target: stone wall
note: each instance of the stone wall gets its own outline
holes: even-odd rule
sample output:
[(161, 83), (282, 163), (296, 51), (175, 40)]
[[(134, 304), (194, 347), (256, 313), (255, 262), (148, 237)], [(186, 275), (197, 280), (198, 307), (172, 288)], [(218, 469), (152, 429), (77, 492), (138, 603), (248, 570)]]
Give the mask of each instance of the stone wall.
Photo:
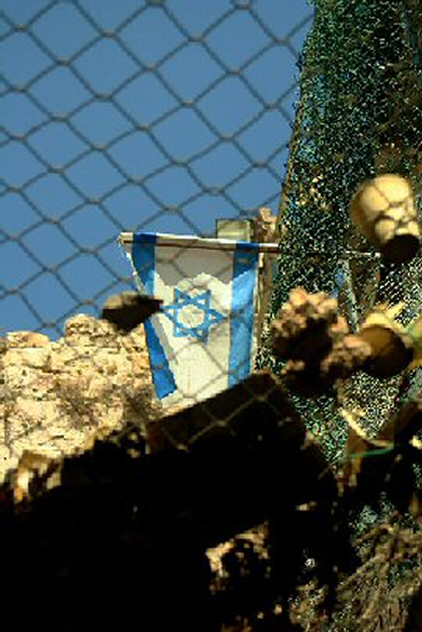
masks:
[(85, 446), (93, 434), (119, 428), (126, 420), (141, 424), (146, 415), (149, 419), (156, 411), (159, 404), (154, 400), (147, 348), (142, 325), (128, 335), (120, 335), (109, 322), (81, 314), (67, 320), (65, 327), (65, 336), (53, 342), (44, 334), (25, 331), (12, 332), (0, 339), (0, 414), (3, 430), (0, 440), (0, 481), (9, 468), (15, 468), (22, 453), (27, 450), (52, 458), (71, 453)]

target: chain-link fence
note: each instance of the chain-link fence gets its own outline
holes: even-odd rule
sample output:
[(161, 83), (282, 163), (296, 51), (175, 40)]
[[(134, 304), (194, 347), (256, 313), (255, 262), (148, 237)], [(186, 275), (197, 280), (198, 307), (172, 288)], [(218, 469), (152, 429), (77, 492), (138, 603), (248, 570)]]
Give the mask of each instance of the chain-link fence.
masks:
[[(188, 2), (66, 2), (39, 1), (29, 4), (8, 2), (2, 5), (2, 39), (6, 62), (3, 75), (3, 179), (0, 252), (2, 260), (1, 296), (3, 333), (23, 330), (44, 333), (58, 341), (51, 345), (43, 335), (10, 334), (9, 341), (16, 350), (5, 355), (8, 390), (5, 419), (5, 464), (15, 460), (25, 447), (58, 452), (79, 444), (85, 434), (82, 426), (113, 425), (130, 404), (115, 393), (125, 384), (132, 391), (151, 380), (145, 340), (120, 337), (116, 343), (100, 322), (81, 317), (63, 323), (80, 312), (98, 317), (107, 295), (133, 286), (131, 267), (116, 243), (120, 233), (159, 232), (215, 237), (217, 219), (254, 218), (260, 206), (277, 206), (297, 92), (295, 68), (301, 46), (312, 21), (312, 11), (304, 2), (293, 8), (285, 2), (220, 2), (194, 7)], [(178, 390), (194, 399), (224, 389), (229, 362), (219, 357), (230, 343), (231, 307), (221, 293), (210, 302), (210, 275), (201, 280), (186, 271), (182, 250), (167, 257), (167, 273), (189, 278), (188, 284), (169, 289), (176, 297), (161, 296), (166, 288), (142, 287), (166, 301), (167, 325), (173, 327), (175, 349), (164, 348), (165, 358), (190, 367), (188, 380), (192, 382), (198, 373), (193, 364), (209, 361), (210, 376)], [(29, 347), (36, 356), (35, 365), (25, 368), (25, 412), (16, 412), (16, 396), (23, 383), (19, 368)], [(230, 289), (233, 260), (222, 253), (211, 273)], [(195, 350), (219, 324), (220, 342), (198, 358)], [(248, 347), (233, 370), (237, 382), (251, 367)], [(163, 354), (157, 360), (150, 334), (149, 343), (156, 388)], [(72, 410), (85, 421), (63, 432), (60, 428)], [(131, 359), (116, 369), (110, 347)], [(196, 296), (181, 314), (180, 300), (193, 290)], [(194, 250), (195, 265), (201, 264), (207, 250)], [(254, 302), (254, 287), (249, 287), (248, 300)], [(238, 344), (233, 340), (231, 358), (236, 355)], [(101, 413), (97, 402), (109, 402)], [(46, 375), (52, 363), (54, 380)], [(78, 380), (81, 374), (86, 376), (83, 388)], [(250, 321), (245, 336), (251, 338)]]
[[(417, 340), (422, 287), (420, 253), (404, 265), (386, 262), (350, 222), (350, 198), (363, 179), (391, 170), (413, 180), (416, 194), (396, 203), (416, 210), (411, 219), (416, 245), (420, 207), (420, 169), (415, 158), (418, 148), (420, 49), (414, 0), (392, 10), (391, 0), (318, 1), (315, 15), (305, 3), (270, 0), (194, 2), (178, 1), (91, 0), (18, 2), (3, 0), (1, 38), (9, 60), (4, 71), (2, 152), (4, 177), (0, 225), (1, 287), (0, 395), (3, 435), (0, 456), (7, 483), (0, 487), (1, 538), (10, 544), (14, 564), (5, 571), (14, 587), (24, 574), (27, 584), (25, 624), (72, 631), (131, 629), (136, 618), (147, 629), (170, 629), (180, 623), (186, 631), (291, 629), (290, 604), (299, 576), (308, 586), (294, 607), (304, 629), (349, 629), (358, 622), (364, 632), (404, 627), (409, 596), (421, 586), (420, 531), (402, 527), (412, 507), (420, 518), (422, 502), (414, 468), (422, 453), (416, 435), (421, 414), (420, 369), (411, 368), (407, 346), (404, 370), (385, 378), (346, 373), (350, 340), (377, 302), (404, 303), (398, 321)], [(271, 318), (299, 285), (278, 322), (292, 335), (305, 323), (305, 343), (286, 357), (289, 370), (279, 379), (268, 373), (251, 373), (255, 321), (264, 326), (275, 251), (279, 254)], [(368, 502), (374, 509), (368, 520), (379, 521), (379, 501), (387, 494), (400, 516), (366, 534), (357, 546), (365, 561), (355, 574), (353, 519)], [(216, 219), (252, 220), (256, 223), (236, 226), (261, 244), (215, 239)], [(293, 70), (312, 20), (315, 25), (301, 57), (301, 98), (293, 117), (293, 102), (298, 93)], [(282, 371), (272, 358), (267, 320), (259, 364)], [(166, 415), (157, 398), (169, 398), (176, 389), (182, 397)], [(284, 175), (279, 236), (269, 209), (277, 207)], [(334, 622), (327, 622), (335, 591), (340, 599)], [(292, 128), (288, 174), (283, 161)], [(133, 284), (140, 292), (116, 295)], [(223, 553), (218, 546), (237, 535)], [(355, 368), (375, 371), (368, 362)], [(341, 476), (332, 464), (345, 466)], [(349, 574), (342, 583), (338, 570)]]
[(98, 314), (100, 299), (127, 281), (128, 271), (115, 249), (115, 238), (122, 231), (141, 230), (213, 236), (216, 218), (249, 217), (262, 205), (277, 206), (296, 93), (295, 63), (313, 15), (304, 2), (293, 8), (288, 3), (242, 2), (219, 2), (200, 8), (185, 2), (97, 3), (93, 2), (40, 2), (2, 4), (2, 41), (5, 53), (2, 100), (4, 129), (1, 146), (4, 178), (2, 194), (2, 325), (6, 330), (27, 329), (44, 331), (58, 337), (64, 318), (80, 310)]

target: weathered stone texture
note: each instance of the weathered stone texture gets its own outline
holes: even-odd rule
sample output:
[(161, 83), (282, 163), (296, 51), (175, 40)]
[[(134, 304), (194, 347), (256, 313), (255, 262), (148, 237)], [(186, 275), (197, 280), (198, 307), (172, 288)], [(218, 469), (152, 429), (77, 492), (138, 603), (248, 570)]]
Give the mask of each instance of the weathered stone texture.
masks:
[(66, 322), (64, 338), (52, 342), (48, 336), (39, 333), (22, 331), (10, 333), (0, 340), (0, 413), (3, 435), (0, 439), (0, 481), (9, 468), (15, 468), (24, 449), (54, 458), (71, 453), (84, 446), (92, 433), (121, 427), (124, 421), (141, 422), (145, 415), (151, 415), (157, 403), (153, 401), (148, 354), (142, 325), (128, 335), (120, 335), (111, 324), (80, 313)]

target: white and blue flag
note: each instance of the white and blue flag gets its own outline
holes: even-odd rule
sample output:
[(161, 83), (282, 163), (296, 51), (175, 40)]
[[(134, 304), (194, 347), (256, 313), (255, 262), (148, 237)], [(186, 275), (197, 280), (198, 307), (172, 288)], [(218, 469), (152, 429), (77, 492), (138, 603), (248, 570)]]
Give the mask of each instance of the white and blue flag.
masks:
[(204, 399), (237, 383), (250, 374), (255, 350), (255, 310), (260, 249), (272, 247), (273, 252), (276, 245), (153, 233), (123, 233), (121, 239), (129, 254), (132, 265), (144, 292), (163, 300), (161, 312), (153, 315), (145, 324), (152, 374), (157, 395), (165, 404), (190, 403)]

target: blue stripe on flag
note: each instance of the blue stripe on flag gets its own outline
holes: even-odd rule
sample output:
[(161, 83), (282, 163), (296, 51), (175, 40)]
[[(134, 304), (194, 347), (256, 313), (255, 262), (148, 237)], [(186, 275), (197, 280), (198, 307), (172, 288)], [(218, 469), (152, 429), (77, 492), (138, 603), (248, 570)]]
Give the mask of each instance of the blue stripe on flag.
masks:
[[(176, 390), (176, 384), (162, 345), (151, 321), (147, 320), (144, 324), (150, 356), (151, 365), (156, 393), (158, 398), (162, 399)], [(156, 236), (152, 233), (138, 233), (133, 236), (132, 253), (132, 258), (134, 266), (146, 290), (150, 295), (154, 295), (155, 256)]]
[(140, 243), (144, 244), (146, 243), (155, 244), (157, 239), (157, 237), (156, 233), (150, 232), (140, 232), (138, 233), (134, 233), (133, 236), (133, 242), (136, 243)]
[(257, 271), (259, 255), (259, 244), (254, 244), (247, 242), (238, 242), (234, 257), (233, 268), (231, 334), (229, 366), (229, 386), (233, 386), (250, 374), (251, 355), (254, 330), (255, 308), (255, 287), (257, 280)]

